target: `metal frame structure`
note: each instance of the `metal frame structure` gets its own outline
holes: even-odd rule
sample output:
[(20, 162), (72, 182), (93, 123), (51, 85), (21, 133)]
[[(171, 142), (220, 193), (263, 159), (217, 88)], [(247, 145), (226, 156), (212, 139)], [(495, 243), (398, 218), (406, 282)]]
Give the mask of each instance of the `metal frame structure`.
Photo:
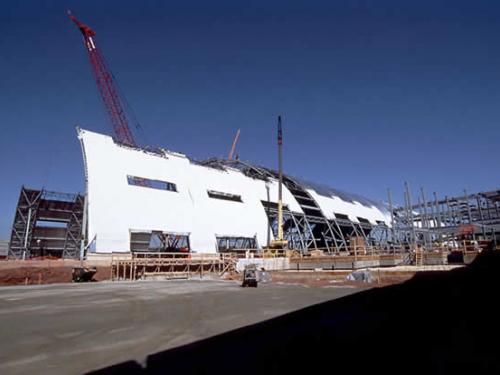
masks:
[(8, 257), (9, 242), (5, 240), (0, 240), (0, 259), (4, 259)]
[(392, 198), (389, 191), (389, 199), (393, 216), (393, 226), (392, 231), (397, 238), (398, 242), (410, 247), (428, 250), (441, 246), (452, 248), (457, 245), (457, 241), (473, 241), (479, 248), (481, 243), (491, 246), (496, 247), (500, 237), (500, 190), (491, 191), (469, 194), (464, 190), (464, 195), (439, 197), (435, 191), (430, 200), (424, 189), (420, 188), (420, 193), (415, 202), (409, 183), (405, 183), (404, 205), (399, 207), (392, 207)]
[[(496, 247), (500, 234), (500, 190), (468, 194), (465, 190), (463, 195), (438, 199), (436, 192), (430, 200), (422, 188), (418, 197), (412, 195), (409, 184), (405, 188), (403, 206), (394, 207), (390, 191), (387, 207), (377, 206), (390, 212), (391, 223), (369, 221), (360, 217), (356, 220), (345, 214), (333, 212), (323, 212), (318, 195), (336, 197), (337, 193), (324, 187), (316, 186), (287, 175), (283, 175), (283, 184), (294, 198), (292, 208), (283, 205), (283, 231), (289, 249), (299, 251), (304, 254), (310, 251), (319, 250), (332, 255), (373, 254), (394, 254), (398, 252), (410, 252), (417, 249), (425, 250), (450, 249), (448, 245), (466, 237), (468, 241), (491, 243)], [(9, 246), (9, 257), (21, 259), (43, 255), (54, 255), (67, 258), (77, 258), (81, 256), (85, 234), (85, 196), (78, 194), (67, 194), (23, 188), (20, 193)], [(196, 161), (190, 159), (191, 163), (221, 170), (236, 169), (248, 177), (266, 182), (266, 188), (279, 177), (276, 171), (239, 160), (211, 159), (204, 161)], [(144, 242), (141, 251), (164, 251), (178, 248), (179, 233), (149, 232), (135, 242)], [(271, 239), (271, 230), (275, 239), (278, 234), (278, 204), (270, 200), (268, 188), (267, 198), (260, 196), (260, 201), (269, 221), (268, 246)], [(367, 200), (363, 201), (353, 195), (341, 192), (343, 200), (347, 202), (360, 202), (367, 207), (377, 204)], [(216, 192), (211, 192), (220, 195), (219, 199), (236, 200), (240, 196)], [(149, 246), (153, 234), (157, 236), (163, 246)], [(188, 233), (183, 233), (187, 243), (186, 248), (190, 249)], [(219, 236), (229, 235), (222, 232)], [(139, 250), (131, 246), (132, 251)]]
[[(283, 212), (283, 217), (284, 238), (288, 241), (290, 249), (298, 250), (304, 253), (311, 250), (322, 250), (333, 255), (352, 251), (351, 241), (353, 237), (361, 237), (366, 247), (376, 245), (382, 249), (389, 251), (394, 248), (396, 243), (387, 224), (381, 222), (376, 225), (368, 223), (358, 223), (345, 218), (327, 219), (317, 203), (307, 190), (304, 184), (291, 176), (283, 175), (283, 183), (292, 194), (304, 213), (292, 212), (284, 205)], [(228, 168), (234, 168), (239, 170), (248, 177), (269, 181), (271, 179), (278, 179), (278, 172), (268, 168), (258, 166), (239, 160), (231, 160), (213, 158), (203, 161), (191, 161), (198, 164), (221, 170)], [(278, 233), (278, 208), (275, 203), (262, 201), (268, 217), (270, 226), (276, 239)]]
[(82, 242), (84, 235), (84, 196), (80, 194), (74, 194), (60, 193), (43, 190), (28, 189), (22, 186), (11, 233), (11, 238), (9, 248), (9, 258), (22, 259), (47, 255), (65, 258), (80, 258), (81, 254)]
[(221, 253), (226, 252), (239, 252), (249, 250), (254, 250), (258, 248), (258, 242), (256, 237), (219, 236), (216, 236), (217, 248), (217, 252)]
[[(306, 190), (306, 185), (300, 181), (289, 176), (284, 176), (283, 183), (294, 196), (304, 213), (291, 212), (286, 206), (284, 210), (284, 236), (289, 242), (289, 248), (305, 252), (312, 250), (322, 250), (332, 254), (339, 254), (343, 252), (352, 252), (352, 241), (354, 237), (362, 238), (366, 248), (376, 248), (377, 252), (390, 254), (396, 251), (409, 251), (413, 248), (421, 248), (425, 250), (435, 249), (438, 243), (445, 244), (463, 237), (465, 225), (473, 226), (470, 239), (491, 242), (495, 248), (500, 240), (500, 190), (469, 194), (464, 190), (464, 195), (438, 199), (437, 194), (433, 192), (433, 199), (429, 200), (423, 188), (415, 204), (409, 184), (405, 183), (404, 206), (394, 208), (390, 191), (388, 198), (388, 209), (391, 213), (391, 225), (379, 221), (376, 225), (366, 222), (354, 222), (345, 217), (337, 217), (332, 220), (327, 219), (315, 201)], [(210, 159), (199, 163), (200, 164), (223, 170), (227, 167), (239, 169), (247, 176), (267, 181), (271, 178), (277, 179), (278, 175), (276, 171), (237, 160)], [(276, 237), (278, 225), (277, 221), (278, 211), (274, 204), (263, 201), (273, 233)]]
[[(353, 250), (352, 246), (353, 238), (362, 238), (364, 249), (376, 247), (380, 251), (389, 253), (394, 250), (395, 246), (390, 240), (390, 229), (386, 224), (371, 225), (356, 223), (349, 220), (344, 220), (340, 219), (330, 220), (325, 219), (294, 212), (284, 209), (284, 238), (288, 240), (290, 249), (298, 250), (304, 253), (313, 250), (321, 250), (331, 254), (351, 253)], [(267, 203), (263, 202), (274, 235), (277, 234), (277, 220), (278, 210)]]
[(132, 252), (178, 252), (189, 253), (191, 249), (190, 248), (189, 233), (176, 233), (157, 231), (134, 231), (136, 230), (130, 232), (130, 247)]

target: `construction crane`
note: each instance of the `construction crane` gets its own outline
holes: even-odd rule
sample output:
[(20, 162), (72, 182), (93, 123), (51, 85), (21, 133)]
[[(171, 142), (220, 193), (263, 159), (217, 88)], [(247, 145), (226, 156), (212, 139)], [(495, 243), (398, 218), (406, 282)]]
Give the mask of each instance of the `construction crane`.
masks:
[(112, 74), (108, 68), (103, 55), (97, 47), (95, 39), (95, 33), (90, 27), (80, 22), (68, 9), (68, 17), (72, 20), (82, 33), (86, 50), (88, 54), (93, 73), (100, 95), (114, 131), (117, 141), (130, 146), (137, 146), (130, 128), (126, 113), (123, 99), (121, 98)]
[(230, 152), (228, 156), (228, 160), (233, 160), (233, 159), (235, 152), (238, 140), (239, 140), (240, 133), (240, 129), (238, 129), (232, 145)]
[(277, 134), (278, 156), (278, 174), (279, 178), (278, 193), (278, 229), (277, 238), (272, 241), (270, 247), (274, 249), (286, 249), (288, 245), (288, 241), (284, 239), (283, 224), (283, 159), (282, 155), (283, 149), (283, 138), (282, 121), (282, 117), (278, 115)]

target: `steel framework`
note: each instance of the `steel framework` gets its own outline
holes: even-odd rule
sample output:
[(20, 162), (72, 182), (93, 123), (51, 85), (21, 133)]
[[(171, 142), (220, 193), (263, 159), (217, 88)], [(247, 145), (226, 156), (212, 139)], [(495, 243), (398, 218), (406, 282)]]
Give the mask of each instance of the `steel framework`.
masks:
[[(286, 205), (283, 210), (283, 220), (284, 238), (288, 241), (290, 249), (298, 250), (304, 253), (313, 250), (322, 250), (331, 254), (352, 253), (354, 244), (357, 240), (357, 246), (365, 248), (377, 246), (380, 251), (390, 252), (401, 245), (396, 240), (388, 225), (382, 222), (375, 224), (350, 221), (347, 217), (338, 217), (330, 220), (326, 217), (314, 199), (308, 192), (304, 184), (291, 176), (283, 175), (283, 183), (292, 194), (300, 206), (303, 213), (290, 211)], [(234, 168), (239, 170), (248, 177), (269, 181), (271, 179), (278, 179), (278, 172), (268, 168), (257, 166), (241, 160), (229, 160), (213, 158), (203, 161), (191, 161), (198, 164), (222, 170), (229, 168)], [(268, 216), (270, 226), (276, 239), (278, 233), (278, 204), (268, 201), (261, 201)]]
[[(389, 191), (387, 208), (391, 214), (391, 224), (379, 222), (375, 225), (368, 222), (354, 222), (345, 216), (336, 214), (336, 218), (328, 220), (308, 191), (305, 183), (289, 176), (284, 176), (283, 182), (299, 204), (303, 213), (292, 212), (285, 206), (284, 211), (284, 236), (289, 242), (289, 247), (304, 252), (311, 250), (322, 250), (330, 253), (353, 252), (353, 246), (365, 246), (365, 248), (376, 248), (377, 252), (390, 254), (396, 251), (409, 251), (413, 249), (434, 250), (453, 244), (460, 240), (474, 241), (477, 248), (496, 247), (500, 237), (500, 190), (468, 194), (465, 190), (463, 195), (438, 199), (437, 194), (433, 192), (433, 198), (429, 200), (422, 188), (416, 200), (412, 195), (409, 184), (405, 184), (404, 206), (393, 206), (392, 197)], [(279, 177), (276, 171), (238, 160), (226, 160), (213, 158), (197, 163), (218, 169), (235, 168), (240, 170), (247, 176), (267, 181)], [(266, 211), (273, 234), (277, 236), (277, 205), (271, 202), (262, 202)]]
[[(496, 247), (500, 234), (500, 190), (491, 191), (469, 194), (464, 190), (464, 195), (439, 197), (435, 191), (430, 199), (422, 187), (417, 198), (412, 195), (410, 185), (406, 182), (404, 194), (404, 205), (391, 208), (393, 215), (393, 233), (400, 243), (425, 249), (431, 249), (441, 246), (452, 248), (457, 246), (459, 241), (464, 241), (475, 244), (477, 248), (486, 247)], [(389, 191), (389, 200), (392, 207), (392, 198)]]
[(49, 255), (66, 258), (79, 258), (83, 235), (84, 196), (79, 194), (70, 194), (31, 189), (22, 187), (19, 198), (11, 234), (9, 250), (9, 256), (18, 259), (24, 259), (32, 257)]

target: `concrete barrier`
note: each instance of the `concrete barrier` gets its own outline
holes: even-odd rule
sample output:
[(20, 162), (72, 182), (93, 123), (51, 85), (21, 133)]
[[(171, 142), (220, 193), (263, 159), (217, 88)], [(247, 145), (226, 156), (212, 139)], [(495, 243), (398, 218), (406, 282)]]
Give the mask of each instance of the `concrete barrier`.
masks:
[(424, 264), (427, 265), (445, 265), (448, 263), (447, 256), (447, 252), (427, 252), (429, 253), (424, 253)]
[(365, 255), (363, 256), (333, 256), (315, 257), (293, 258), (291, 259), (290, 264), (291, 269), (298, 270), (311, 270), (315, 269), (332, 270), (348, 270), (364, 268), (379, 267), (380, 265), (380, 261), (378, 256)]
[(236, 266), (236, 270), (239, 272), (243, 271), (246, 265), (255, 264), (257, 268), (263, 268), (268, 271), (285, 270), (290, 269), (289, 258), (281, 257), (274, 258), (246, 258), (238, 259)]

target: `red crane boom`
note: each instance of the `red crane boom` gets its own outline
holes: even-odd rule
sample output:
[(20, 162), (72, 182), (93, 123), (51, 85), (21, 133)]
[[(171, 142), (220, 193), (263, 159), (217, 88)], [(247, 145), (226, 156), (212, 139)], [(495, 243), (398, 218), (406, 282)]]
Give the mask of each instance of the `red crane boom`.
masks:
[(228, 160), (233, 160), (233, 156), (234, 157), (237, 144), (237, 143), (239, 139), (240, 133), (240, 129), (238, 129), (232, 145), (230, 152), (228, 156)]
[(96, 45), (94, 38), (96, 34), (91, 28), (77, 20), (75, 16), (68, 10), (68, 16), (76, 25), (82, 33), (84, 40), (84, 44), (87, 51), (97, 87), (117, 139), (120, 142), (132, 146), (136, 145), (134, 138), (129, 126), (122, 99), (121, 99), (112, 75), (106, 64), (104, 57)]

